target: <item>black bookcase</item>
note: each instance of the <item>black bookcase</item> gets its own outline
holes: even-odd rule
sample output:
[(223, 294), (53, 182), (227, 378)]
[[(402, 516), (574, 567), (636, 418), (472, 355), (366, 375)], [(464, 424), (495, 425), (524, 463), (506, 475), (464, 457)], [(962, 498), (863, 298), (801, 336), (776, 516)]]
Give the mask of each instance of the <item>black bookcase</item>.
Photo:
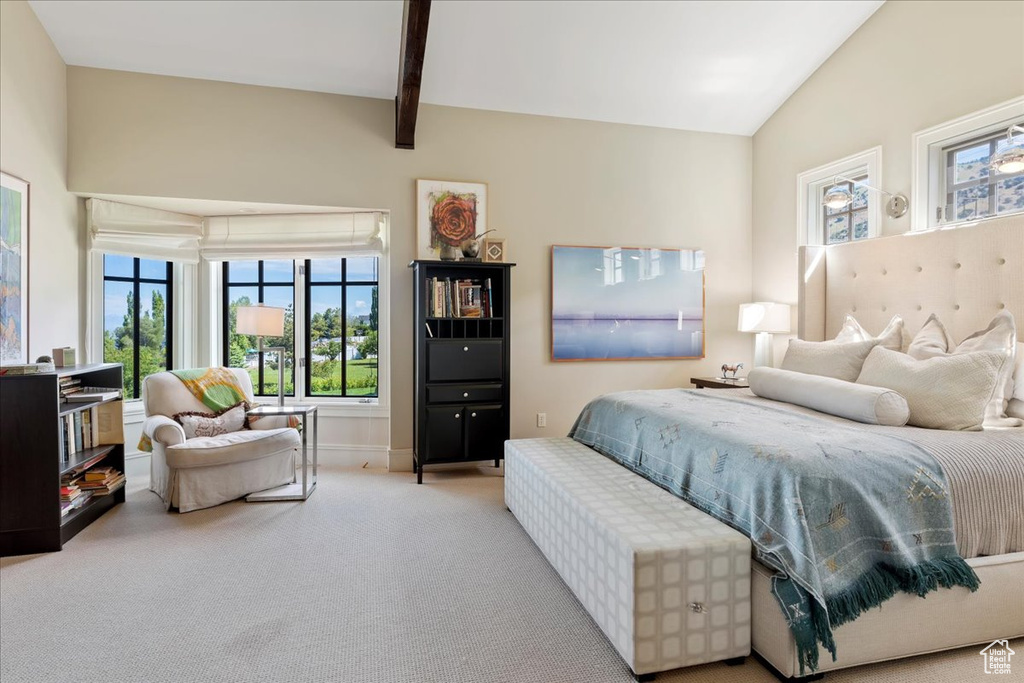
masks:
[[(491, 460), (498, 467), (503, 456), (504, 442), (509, 438), (510, 356), (510, 273), (515, 264), (416, 260), (409, 265), (414, 270), (415, 342), (414, 470), (421, 484), (424, 465)], [(434, 278), (441, 282), (471, 281), (480, 285), (489, 302), (481, 317), (459, 317), (455, 315), (438, 315), (431, 305)]]
[(83, 529), (115, 505), (125, 501), (125, 487), (107, 495), (94, 496), (83, 506), (62, 517), (60, 506), (60, 483), (62, 475), (82, 466), (105, 465), (124, 473), (124, 443), (99, 446), (79, 451), (62, 460), (62, 424), (65, 415), (90, 409), (108, 401), (61, 403), (58, 379), (75, 376), (83, 386), (121, 388), (123, 367), (119, 364), (94, 364), (59, 368), (57, 372), (18, 376), (0, 375), (0, 556), (56, 551)]

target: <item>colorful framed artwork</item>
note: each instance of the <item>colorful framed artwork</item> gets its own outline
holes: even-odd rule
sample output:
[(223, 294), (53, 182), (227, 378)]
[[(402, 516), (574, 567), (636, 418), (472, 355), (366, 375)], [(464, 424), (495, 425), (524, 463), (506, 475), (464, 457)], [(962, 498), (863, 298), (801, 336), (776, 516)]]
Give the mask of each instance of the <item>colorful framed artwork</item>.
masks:
[(487, 183), (417, 179), (417, 238), (419, 259), (452, 259), (461, 257), (460, 246), (462, 242), (487, 231)]
[(29, 229), (29, 183), (14, 176), (0, 172), (0, 364), (28, 363), (28, 251)]
[(584, 247), (552, 246), (551, 267), (551, 357), (553, 361), (584, 361), (662, 359), (699, 359), (704, 357), (705, 293), (705, 256), (703, 250), (624, 247)]
[(502, 263), (506, 261), (506, 250), (505, 239), (501, 238), (484, 238), (481, 253), (483, 262)]

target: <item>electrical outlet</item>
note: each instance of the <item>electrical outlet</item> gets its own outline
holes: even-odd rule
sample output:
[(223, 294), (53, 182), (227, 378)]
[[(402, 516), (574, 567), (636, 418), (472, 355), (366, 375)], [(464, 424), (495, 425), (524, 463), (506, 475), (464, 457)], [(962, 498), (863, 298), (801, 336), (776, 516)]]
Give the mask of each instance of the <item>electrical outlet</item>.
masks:
[(536, 419), (537, 423), (537, 427), (542, 428), (547, 427), (547, 422), (546, 413), (537, 413), (537, 417)]

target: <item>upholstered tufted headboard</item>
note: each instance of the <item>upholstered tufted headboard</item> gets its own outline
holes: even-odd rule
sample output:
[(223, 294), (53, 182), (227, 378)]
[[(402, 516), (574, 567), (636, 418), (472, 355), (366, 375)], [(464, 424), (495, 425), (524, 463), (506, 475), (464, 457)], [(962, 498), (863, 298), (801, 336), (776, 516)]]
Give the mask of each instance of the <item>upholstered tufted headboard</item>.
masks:
[(1024, 260), (1024, 216), (1019, 215), (958, 228), (921, 232), (826, 247), (800, 247), (798, 332), (800, 339), (819, 340), (834, 338), (848, 313), (853, 315), (870, 332), (878, 334), (895, 313), (903, 316), (911, 335), (917, 332), (931, 313), (937, 313), (957, 341), (986, 326), (998, 311), (1010, 310), (1017, 322), (1020, 339), (1024, 333)]

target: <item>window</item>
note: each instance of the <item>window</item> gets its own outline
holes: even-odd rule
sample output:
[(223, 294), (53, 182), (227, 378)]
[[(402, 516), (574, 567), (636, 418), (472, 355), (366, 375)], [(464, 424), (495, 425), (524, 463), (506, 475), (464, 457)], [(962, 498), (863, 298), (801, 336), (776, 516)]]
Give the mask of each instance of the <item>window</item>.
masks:
[(307, 396), (378, 397), (378, 259), (374, 257), (313, 259), (305, 262), (306, 284), (306, 358), (306, 392)]
[(949, 146), (942, 150), (945, 161), (945, 186), (944, 222), (955, 222), (1024, 211), (1024, 172), (1013, 174), (1002, 174), (990, 169), (991, 158), (1007, 146), (1006, 131), (1002, 129), (995, 133), (980, 136), (966, 142)]
[(294, 329), (295, 283), (294, 261), (289, 260), (266, 260), (227, 262), (223, 263), (223, 357), (227, 366), (248, 369), (256, 396), (276, 396), (278, 392), (278, 363), (282, 361), (273, 352), (259, 353), (258, 337), (236, 334), (236, 308), (260, 303), (286, 309), (284, 337), (264, 338), (264, 346), (285, 346), (285, 395), (294, 396)]
[(992, 173), (989, 166), (992, 156), (1005, 148), (1007, 129), (1014, 124), (1024, 124), (1024, 96), (1014, 99), (913, 134), (913, 173), (911, 199), (912, 206), (911, 217), (913, 230), (925, 230), (967, 221), (1006, 215), (1024, 211), (1024, 173), (1010, 174)]
[[(802, 173), (798, 175), (798, 243), (812, 245), (836, 244), (876, 237), (881, 233), (882, 214), (881, 210), (883, 203), (877, 194), (873, 195), (866, 187), (854, 183), (865, 183), (879, 188), (881, 181), (881, 147), (876, 147)], [(835, 185), (844, 187), (852, 193), (854, 202), (840, 209), (831, 209), (823, 205), (824, 194)], [(855, 181), (843, 180), (836, 181), (837, 176)]]
[(852, 203), (841, 209), (835, 209), (822, 205), (822, 224), (824, 228), (824, 244), (835, 244), (868, 238), (870, 236), (868, 226), (868, 188), (855, 183), (867, 182), (867, 174), (853, 177), (850, 181), (841, 181), (831, 184), (843, 188), (851, 192), (853, 199)]
[(107, 254), (103, 258), (103, 361), (123, 364), (124, 392), (125, 398), (140, 398), (141, 379), (151, 374), (171, 368), (172, 350), (172, 266), (170, 262)]

